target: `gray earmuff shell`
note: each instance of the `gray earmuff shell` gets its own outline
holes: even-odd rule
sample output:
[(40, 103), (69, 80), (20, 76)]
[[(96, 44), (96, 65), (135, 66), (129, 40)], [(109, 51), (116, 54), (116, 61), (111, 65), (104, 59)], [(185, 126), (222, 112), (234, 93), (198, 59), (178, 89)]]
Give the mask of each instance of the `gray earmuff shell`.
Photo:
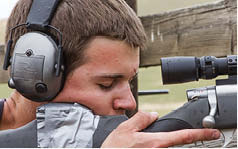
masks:
[(58, 93), (61, 89), (63, 80), (62, 79), (62, 72), (59, 77), (56, 77), (56, 66), (57, 50), (57, 46), (53, 39), (49, 36), (43, 33), (39, 32), (29, 32), (20, 37), (16, 44), (14, 49), (11, 69), (10, 78), (9, 84), (16, 88), (17, 91), (27, 98), (37, 102), (45, 101), (49, 101), (53, 99)]

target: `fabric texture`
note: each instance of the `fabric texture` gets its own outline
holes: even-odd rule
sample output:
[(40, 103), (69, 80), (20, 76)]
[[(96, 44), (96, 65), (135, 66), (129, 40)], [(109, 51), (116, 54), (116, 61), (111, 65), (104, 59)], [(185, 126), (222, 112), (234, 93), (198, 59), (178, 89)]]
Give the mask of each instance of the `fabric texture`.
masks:
[(79, 104), (75, 103), (49, 103), (38, 107), (36, 116), (37, 118), (37, 127), (38, 147), (49, 148), (63, 147), (72, 148), (81, 148), (83, 147), (92, 148), (93, 144), (93, 135), (98, 125), (99, 120), (99, 116), (93, 114), (91, 110)]
[(1, 130), (0, 133), (0, 148), (36, 148), (37, 146), (37, 133), (36, 124), (37, 124), (36, 120), (34, 120), (21, 127), (14, 129)]

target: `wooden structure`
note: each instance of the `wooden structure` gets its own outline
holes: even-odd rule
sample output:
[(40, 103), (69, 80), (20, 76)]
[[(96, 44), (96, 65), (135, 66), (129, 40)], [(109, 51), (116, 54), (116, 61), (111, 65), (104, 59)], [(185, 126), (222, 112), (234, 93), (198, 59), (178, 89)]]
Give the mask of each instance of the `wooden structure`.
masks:
[(141, 17), (142, 22), (145, 28), (148, 38), (147, 49), (141, 51), (141, 61), (140, 66), (143, 67), (149, 66), (160, 65), (160, 57), (179, 56), (200, 56), (211, 55), (219, 57), (237, 53), (237, 4), (237, 0), (223, 0), (214, 3), (187, 8), (169, 12), (147, 16)]

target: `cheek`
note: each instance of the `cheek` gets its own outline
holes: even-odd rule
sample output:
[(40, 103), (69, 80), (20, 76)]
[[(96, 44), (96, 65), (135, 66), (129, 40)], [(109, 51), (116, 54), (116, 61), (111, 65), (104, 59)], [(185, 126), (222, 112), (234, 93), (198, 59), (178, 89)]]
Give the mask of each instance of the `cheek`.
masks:
[(79, 98), (80, 97), (77, 102), (78, 102), (83, 105), (87, 107), (92, 110), (94, 114), (102, 115), (106, 115), (112, 110), (113, 110), (112, 104), (113, 102), (113, 98), (111, 96), (99, 91), (94, 90), (90, 90), (92, 91), (85, 93), (87, 92), (78, 93)]

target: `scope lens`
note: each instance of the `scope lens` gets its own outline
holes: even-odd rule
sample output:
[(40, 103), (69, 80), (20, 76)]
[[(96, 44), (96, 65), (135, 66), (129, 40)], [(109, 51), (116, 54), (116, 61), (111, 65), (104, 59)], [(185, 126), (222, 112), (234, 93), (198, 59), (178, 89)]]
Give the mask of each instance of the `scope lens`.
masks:
[(198, 71), (196, 61), (196, 57), (171, 57), (169, 58), (161, 58), (162, 75), (163, 83), (164, 84), (170, 84), (181, 83), (198, 80)]

